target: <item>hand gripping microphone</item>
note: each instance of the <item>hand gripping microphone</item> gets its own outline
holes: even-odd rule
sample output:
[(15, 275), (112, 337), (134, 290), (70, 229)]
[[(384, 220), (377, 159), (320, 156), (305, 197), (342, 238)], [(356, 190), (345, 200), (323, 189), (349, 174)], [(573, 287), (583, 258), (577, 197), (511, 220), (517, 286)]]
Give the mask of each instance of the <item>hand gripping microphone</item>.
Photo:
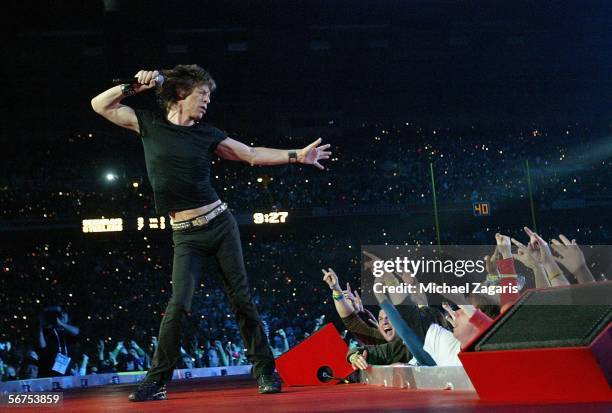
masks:
[[(136, 77), (132, 77), (130, 78), (116, 78), (112, 79), (112, 83), (115, 85), (125, 84), (129, 84), (133, 85), (138, 84), (138, 81)], [(165, 79), (165, 78), (162, 74), (158, 74), (157, 76), (152, 79), (156, 81), (156, 82), (158, 86), (160, 86), (164, 83)]]

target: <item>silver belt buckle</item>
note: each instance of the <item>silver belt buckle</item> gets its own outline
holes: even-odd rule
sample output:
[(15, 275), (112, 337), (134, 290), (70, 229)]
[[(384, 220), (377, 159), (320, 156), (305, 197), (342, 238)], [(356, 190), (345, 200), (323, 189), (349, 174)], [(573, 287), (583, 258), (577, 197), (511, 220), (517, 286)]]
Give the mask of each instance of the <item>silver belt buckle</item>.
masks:
[(208, 219), (207, 221), (206, 216), (201, 216), (196, 218), (191, 221), (193, 226), (202, 226), (207, 224), (208, 223)]

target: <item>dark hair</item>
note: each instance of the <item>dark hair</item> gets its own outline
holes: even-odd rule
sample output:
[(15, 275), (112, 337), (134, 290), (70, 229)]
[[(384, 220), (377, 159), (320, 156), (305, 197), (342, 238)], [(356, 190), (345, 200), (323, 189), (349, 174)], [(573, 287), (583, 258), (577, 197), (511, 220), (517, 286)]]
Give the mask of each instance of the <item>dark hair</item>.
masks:
[(212, 93), (216, 88), (216, 83), (210, 74), (206, 70), (195, 64), (190, 65), (178, 65), (171, 69), (162, 71), (164, 78), (163, 85), (157, 89), (156, 93), (158, 102), (165, 112), (178, 101), (183, 99), (193, 92), (196, 87), (203, 85), (207, 85)]

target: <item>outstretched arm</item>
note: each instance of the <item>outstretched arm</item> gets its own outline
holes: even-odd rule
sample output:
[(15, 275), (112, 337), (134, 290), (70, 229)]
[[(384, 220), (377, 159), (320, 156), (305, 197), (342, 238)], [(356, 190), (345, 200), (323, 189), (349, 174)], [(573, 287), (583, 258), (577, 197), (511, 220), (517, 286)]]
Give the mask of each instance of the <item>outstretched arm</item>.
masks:
[(115, 86), (99, 94), (91, 100), (91, 105), (94, 111), (113, 123), (124, 128), (132, 130), (139, 133), (138, 121), (135, 112), (131, 107), (121, 104), (121, 101), (127, 96), (134, 93), (138, 93), (152, 88), (156, 86), (156, 81), (153, 79), (159, 74), (158, 71), (141, 71), (134, 76), (138, 79), (138, 83), (129, 88), (125, 94), (122, 85)]
[(293, 150), (285, 150), (262, 147), (251, 147), (239, 141), (229, 138), (225, 138), (216, 148), (215, 153), (223, 159), (246, 162), (252, 165), (277, 165), (291, 163), (313, 164), (320, 169), (325, 169), (318, 161), (328, 159), (332, 152), (326, 150), (331, 146), (329, 144), (318, 146), (321, 142), (320, 138), (304, 148)]

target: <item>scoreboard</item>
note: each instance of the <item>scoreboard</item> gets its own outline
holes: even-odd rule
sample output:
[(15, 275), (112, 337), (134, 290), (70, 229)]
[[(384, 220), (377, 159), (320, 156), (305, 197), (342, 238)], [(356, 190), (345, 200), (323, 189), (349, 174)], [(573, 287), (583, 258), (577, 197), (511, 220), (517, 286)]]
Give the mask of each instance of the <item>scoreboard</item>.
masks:
[[(160, 215), (159, 217), (138, 217), (134, 219), (120, 218), (107, 218), (103, 217), (94, 219), (86, 219), (82, 220), (82, 233), (115, 232), (130, 231), (134, 230), (138, 231), (149, 230), (164, 230), (170, 227), (171, 219)], [(268, 212), (256, 212), (251, 215), (247, 215), (243, 222), (249, 224), (285, 224), (289, 215), (288, 211), (270, 211)]]
[(85, 233), (113, 232), (122, 232), (124, 229), (129, 230), (135, 229), (140, 232), (144, 229), (157, 229), (162, 230), (166, 229), (166, 217), (139, 217), (134, 220), (130, 220), (122, 218), (107, 218), (103, 217), (98, 219), (88, 219), (82, 220), (82, 232)]
[(476, 201), (478, 202), (473, 202), (473, 204), (472, 211), (474, 216), (490, 216), (491, 212), (490, 203), (487, 201)]

